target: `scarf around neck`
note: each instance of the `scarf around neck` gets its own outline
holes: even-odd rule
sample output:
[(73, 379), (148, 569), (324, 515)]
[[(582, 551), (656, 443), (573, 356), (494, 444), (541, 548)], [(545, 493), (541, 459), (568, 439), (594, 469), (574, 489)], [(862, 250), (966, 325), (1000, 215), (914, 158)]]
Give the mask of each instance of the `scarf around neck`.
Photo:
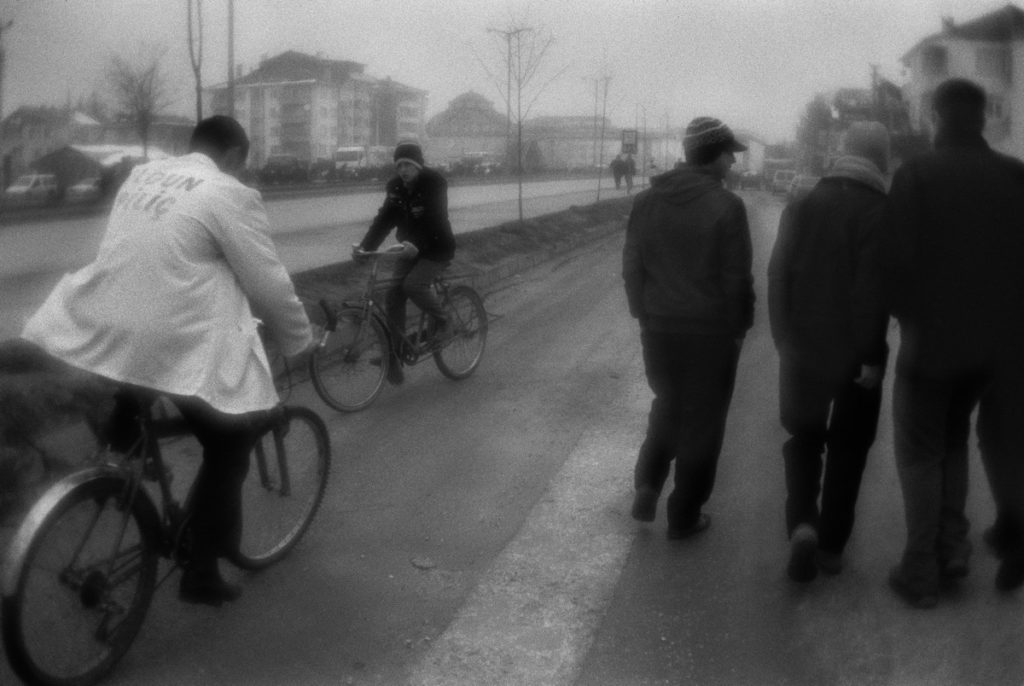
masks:
[(887, 190), (886, 180), (876, 164), (866, 158), (852, 155), (848, 155), (837, 158), (832, 168), (825, 177), (839, 177), (851, 179), (865, 184), (883, 193)]

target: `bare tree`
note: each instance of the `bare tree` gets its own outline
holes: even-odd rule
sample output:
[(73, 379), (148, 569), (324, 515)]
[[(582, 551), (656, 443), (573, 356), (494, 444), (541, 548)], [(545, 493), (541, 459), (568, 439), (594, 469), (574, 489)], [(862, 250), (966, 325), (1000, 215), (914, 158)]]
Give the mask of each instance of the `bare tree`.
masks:
[[(202, 0), (186, 0), (188, 29), (187, 33), (190, 63), (194, 74), (195, 82), (196, 106), (196, 122), (202, 121), (202, 85), (201, 70), (203, 58), (203, 48), (204, 42), (202, 12)], [(193, 14), (193, 5), (195, 10)]]
[(121, 116), (132, 125), (143, 147), (143, 154), (148, 157), (148, 148), (151, 127), (156, 117), (173, 102), (169, 82), (162, 69), (162, 61), (167, 48), (150, 46), (143, 48), (137, 58), (131, 59), (118, 55), (111, 56), (107, 71), (108, 80)]
[(568, 64), (541, 82), (547, 56), (554, 42), (554, 37), (544, 29), (531, 27), (522, 20), (510, 20), (506, 26), (500, 29), (489, 29), (488, 33), (495, 37), (500, 70), (493, 69), (490, 62), (478, 57), (481, 66), (497, 88), (505, 104), (509, 119), (515, 128), (515, 146), (513, 155), (506, 155), (506, 159), (514, 157), (518, 186), (518, 199), (519, 221), (523, 221), (523, 123), (540, 96), (553, 81), (565, 74)]

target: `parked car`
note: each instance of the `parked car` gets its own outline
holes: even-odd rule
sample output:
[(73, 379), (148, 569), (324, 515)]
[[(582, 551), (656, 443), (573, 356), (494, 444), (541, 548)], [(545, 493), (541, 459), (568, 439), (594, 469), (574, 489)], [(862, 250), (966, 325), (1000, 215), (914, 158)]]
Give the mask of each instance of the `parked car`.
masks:
[(799, 175), (794, 178), (789, 187), (786, 194), (787, 200), (791, 202), (805, 195), (811, 191), (822, 177), (811, 175)]
[(304, 162), (292, 155), (271, 155), (259, 172), (260, 182), (267, 185), (283, 183), (305, 183), (309, 181), (308, 167)]
[(771, 189), (773, 193), (787, 193), (793, 180), (797, 175), (795, 171), (791, 170), (777, 170), (774, 173), (771, 183)]
[(50, 204), (56, 201), (58, 196), (58, 186), (56, 176), (52, 174), (27, 174), (17, 178), (3, 193), (3, 200), (5, 205), (14, 206), (30, 206)]
[(89, 177), (81, 180), (68, 188), (65, 195), (65, 200), (70, 203), (83, 203), (92, 202), (100, 198), (102, 190), (102, 183), (100, 177)]
[(742, 173), (739, 180), (739, 189), (753, 189), (760, 190), (762, 187), (762, 176), (760, 173), (748, 170)]

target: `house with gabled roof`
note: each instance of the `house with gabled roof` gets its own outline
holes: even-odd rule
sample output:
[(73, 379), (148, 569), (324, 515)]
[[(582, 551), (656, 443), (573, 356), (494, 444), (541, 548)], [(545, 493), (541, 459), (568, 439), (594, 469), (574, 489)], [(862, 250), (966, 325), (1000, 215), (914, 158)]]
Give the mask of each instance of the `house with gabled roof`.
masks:
[(931, 115), (931, 102), (936, 87), (944, 80), (955, 77), (968, 79), (977, 83), (986, 91), (988, 103), (985, 137), (994, 148), (1024, 158), (1024, 11), (1011, 3), (1001, 8), (959, 25), (949, 18), (943, 18), (941, 30), (920, 40), (901, 57), (910, 77), (903, 91), (910, 108), (911, 126), (930, 138), (935, 134)]

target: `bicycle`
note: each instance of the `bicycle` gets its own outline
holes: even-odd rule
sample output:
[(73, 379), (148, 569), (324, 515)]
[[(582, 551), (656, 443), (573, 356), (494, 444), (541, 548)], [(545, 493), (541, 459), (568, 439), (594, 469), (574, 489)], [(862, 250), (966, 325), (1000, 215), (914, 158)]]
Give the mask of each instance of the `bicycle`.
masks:
[[(172, 475), (161, 450), (161, 443), (190, 433), (181, 418), (168, 415), (159, 395), (144, 391), (137, 396), (143, 409), (138, 420), (139, 437), (123, 455), (102, 447), (96, 461), (54, 483), (31, 508), (10, 545), (2, 583), (2, 632), (11, 668), (27, 683), (49, 686), (87, 686), (108, 673), (131, 646), (145, 618), (155, 590), (190, 557), (190, 508), (195, 481), (182, 502), (172, 492)], [(257, 416), (259, 430), (263, 432), (253, 451), (243, 491), (243, 529), (240, 546), (228, 559), (243, 570), (260, 570), (282, 559), (305, 534), (324, 496), (331, 460), (329, 437), (322, 419), (309, 408), (282, 404)], [(160, 557), (170, 560), (170, 567), (158, 582)]]
[(431, 356), (443, 375), (454, 380), (465, 379), (473, 373), (482, 359), (488, 328), (488, 317), (481, 296), (469, 286), (463, 284), (451, 285), (444, 276), (437, 277), (432, 284), (449, 318), (450, 334), (442, 341), (435, 334), (432, 318), (420, 311), (417, 327), (407, 335), (392, 327), (382, 306), (374, 296), (378, 283), (379, 262), (382, 257), (400, 254), (406, 249), (400, 245), (381, 251), (368, 251), (362, 254), (372, 263), (363, 292), (357, 301), (344, 301), (336, 312), (324, 299), (319, 303), (328, 321), (321, 339), (310, 356), (309, 369), (314, 388), (327, 405), (340, 411), (353, 412), (369, 406), (381, 392), (391, 364), (414, 365)]

